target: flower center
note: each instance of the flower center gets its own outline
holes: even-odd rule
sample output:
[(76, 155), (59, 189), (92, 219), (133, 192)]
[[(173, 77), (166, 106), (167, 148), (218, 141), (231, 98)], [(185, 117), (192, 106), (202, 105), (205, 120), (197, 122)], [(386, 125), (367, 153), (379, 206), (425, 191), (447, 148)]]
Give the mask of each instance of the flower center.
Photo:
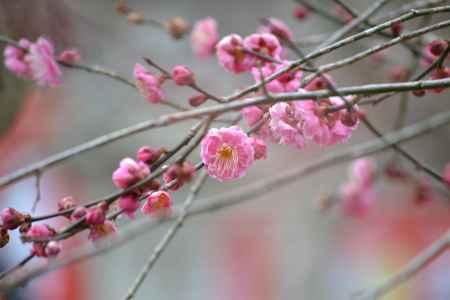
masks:
[(232, 158), (233, 154), (233, 150), (230, 146), (226, 145), (224, 145), (217, 151), (217, 155), (218, 155), (220, 159), (225, 160), (229, 160)]

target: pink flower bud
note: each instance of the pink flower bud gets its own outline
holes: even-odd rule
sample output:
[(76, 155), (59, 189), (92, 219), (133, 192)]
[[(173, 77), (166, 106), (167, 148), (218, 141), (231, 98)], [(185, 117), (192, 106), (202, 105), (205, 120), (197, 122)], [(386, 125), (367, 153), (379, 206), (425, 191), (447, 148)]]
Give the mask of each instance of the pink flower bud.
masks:
[[(31, 228), (27, 231), (26, 236), (30, 238), (39, 239), (48, 239), (56, 235), (56, 231), (53, 228), (46, 224), (36, 224), (31, 226)], [(32, 253), (39, 257), (47, 257), (45, 243), (36, 241), (38, 242), (32, 242)]]
[(76, 203), (73, 197), (72, 196), (68, 196), (59, 200), (57, 204), (59, 212), (74, 208), (76, 205)]
[(73, 64), (77, 63), (81, 60), (81, 56), (79, 51), (76, 49), (67, 49), (60, 53), (60, 54), (58, 58), (59, 61), (69, 64)]
[(97, 206), (97, 207), (88, 208), (86, 212), (85, 219), (86, 224), (91, 225), (99, 225), (104, 223), (105, 221), (106, 215), (105, 210), (100, 207)]
[(342, 123), (343, 124), (348, 127), (354, 127), (358, 122), (359, 113), (358, 112), (353, 110), (349, 112), (346, 110), (340, 114), (340, 119)]
[(0, 214), (0, 224), (4, 229), (13, 230), (17, 228), (23, 223), (25, 222), (25, 217), (24, 215), (13, 208), (4, 208)]
[(267, 158), (267, 148), (266, 143), (262, 139), (255, 137), (250, 137), (250, 141), (254, 150), (254, 159), (257, 160), (262, 160)]
[(137, 152), (137, 158), (140, 162), (144, 162), (148, 165), (150, 165), (157, 161), (166, 151), (164, 148), (159, 148), (155, 149), (148, 146), (142, 146)]
[(58, 255), (61, 250), (61, 246), (59, 242), (55, 241), (50, 241), (45, 248), (45, 255), (48, 257), (54, 257)]
[(444, 40), (438, 39), (440, 40), (435, 40), (428, 44), (427, 47), (430, 53), (437, 57), (438, 56), (440, 56), (444, 50), (448, 47), (448, 42)]
[(194, 85), (195, 83), (195, 77), (193, 73), (187, 66), (181, 65), (176, 65), (172, 70), (172, 77), (175, 83), (180, 86), (189, 85)]
[(404, 27), (403, 23), (401, 21), (397, 21), (397, 22), (392, 23), (390, 27), (392, 35), (395, 37), (399, 36), (403, 31)]
[(154, 103), (159, 103), (165, 96), (165, 92), (162, 90), (161, 85), (164, 81), (159, 78), (145, 69), (142, 65), (136, 63), (134, 70), (134, 74), (136, 85), (140, 92), (149, 102)]
[(300, 20), (304, 20), (310, 13), (310, 11), (306, 6), (299, 4), (294, 9), (293, 14), (296, 19)]
[(208, 97), (206, 95), (202, 94), (196, 94), (198, 95), (191, 96), (189, 99), (189, 104), (194, 107), (200, 106), (201, 105), (208, 100)]
[(152, 216), (167, 216), (170, 212), (172, 205), (172, 201), (171, 197), (169, 193), (165, 191), (157, 191), (150, 194), (147, 198), (144, 204), (141, 209), (142, 213)]
[(130, 194), (124, 195), (119, 198), (118, 203), (120, 209), (124, 211), (124, 213), (128, 215), (128, 217), (132, 218), (133, 220), (135, 217), (135, 213), (139, 207), (139, 197), (135, 194)]
[(145, 163), (141, 161), (137, 162), (130, 158), (125, 158), (120, 161), (119, 167), (112, 175), (113, 182), (117, 187), (125, 189), (135, 184), (146, 177), (150, 174), (150, 169)]
[(173, 191), (175, 191), (182, 187), (185, 183), (189, 182), (195, 175), (196, 171), (194, 166), (190, 161), (185, 161), (180, 164), (175, 164), (169, 167), (165, 173), (163, 174), (163, 178), (166, 183), (170, 183), (174, 180), (177, 180), (175, 184), (169, 188)]

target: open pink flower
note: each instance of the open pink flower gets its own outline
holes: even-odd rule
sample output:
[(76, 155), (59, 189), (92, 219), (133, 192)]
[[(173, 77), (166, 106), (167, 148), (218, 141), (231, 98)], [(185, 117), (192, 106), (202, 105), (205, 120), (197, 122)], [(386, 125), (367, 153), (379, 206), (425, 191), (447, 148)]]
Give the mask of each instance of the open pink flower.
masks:
[(158, 103), (165, 97), (165, 93), (161, 87), (163, 80), (155, 75), (146, 70), (142, 65), (137, 63), (134, 69), (134, 75), (137, 87), (142, 95), (151, 103)]
[(130, 158), (125, 158), (121, 160), (121, 161), (118, 169), (112, 174), (112, 178), (113, 182), (117, 187), (125, 189), (138, 182), (146, 177), (150, 174), (150, 169), (145, 163), (141, 161), (137, 162)]
[(244, 42), (244, 46), (248, 49), (279, 60), (282, 48), (278, 40), (274, 35), (267, 33), (255, 33), (245, 38)]
[(217, 23), (214, 18), (210, 17), (197, 21), (194, 25), (191, 34), (191, 46), (194, 52), (198, 57), (203, 58), (207, 57), (214, 54), (216, 45), (219, 39), (219, 34), (217, 28)]
[(138, 195), (131, 193), (124, 195), (119, 198), (118, 203), (119, 208), (124, 211), (125, 214), (129, 217), (133, 219), (135, 218), (135, 212), (138, 210), (139, 206), (139, 199)]
[(304, 148), (305, 144), (305, 140), (302, 132), (300, 120), (297, 117), (295, 110), (295, 103), (287, 103), (281, 102), (275, 104), (271, 107), (269, 111), (270, 115), (270, 121), (269, 125), (273, 136), (276, 141), (281, 144), (291, 145), (295, 146), (300, 149)]
[(147, 198), (144, 204), (141, 209), (142, 213), (152, 216), (166, 216), (170, 213), (172, 205), (172, 199), (169, 193), (165, 191), (157, 191), (150, 194)]
[(232, 126), (232, 127), (216, 129), (215, 128), (211, 129), (203, 139), (201, 145), (201, 157), (207, 171), (210, 176), (220, 181), (226, 181), (239, 178), (245, 175), (246, 171), (254, 161), (254, 150), (248, 136), (238, 126)]
[[(27, 237), (39, 239), (47, 239), (52, 237), (56, 235), (56, 231), (48, 225), (46, 224), (34, 224), (36, 225), (32, 225), (30, 229), (26, 232)], [(33, 252), (36, 256), (43, 257), (47, 257), (47, 254), (45, 250), (45, 243), (41, 242), (33, 242), (32, 245), (32, 254)]]
[[(328, 99), (323, 99), (317, 102), (315, 101), (295, 101), (297, 118), (302, 120), (302, 130), (305, 137), (313, 140), (320, 145), (332, 145), (341, 142), (347, 141), (350, 137), (352, 132), (358, 126), (359, 122), (357, 119), (353, 126), (347, 126), (343, 124), (340, 118), (340, 112), (324, 113), (324, 109), (329, 106), (339, 106), (345, 103), (343, 101), (340, 97), (331, 97)], [(358, 106), (354, 106), (353, 109), (358, 110)]]
[(104, 224), (91, 226), (89, 229), (89, 232), (88, 239), (94, 242), (95, 242), (101, 239), (116, 233), (117, 232), (117, 228), (115, 224), (111, 221), (107, 220), (103, 223)]
[(19, 44), (22, 48), (9, 45), (4, 49), (5, 63), (6, 67), (18, 76), (22, 78), (35, 80), (39, 85), (58, 86), (61, 82), (61, 71), (56, 61), (54, 53), (54, 47), (46, 38), (41, 37), (34, 43), (32, 43), (26, 39), (20, 39)]
[(263, 110), (256, 106), (246, 106), (248, 107), (244, 107), (241, 111), (241, 113), (248, 126), (252, 126), (254, 125), (260, 120), (264, 113)]
[(234, 73), (240, 73), (250, 71), (253, 66), (255, 62), (255, 56), (249, 54), (244, 50), (244, 46), (242, 38), (236, 34), (232, 34), (222, 38), (216, 47), (217, 51), (217, 55), (219, 63), (227, 70)]
[(61, 83), (61, 71), (55, 59), (54, 52), (54, 48), (51, 42), (44, 38), (40, 37), (36, 42), (30, 45), (29, 50), (25, 57), (25, 61), (29, 64), (31, 71), (32, 77), (38, 84), (43, 85), (56, 86)]
[(450, 186), (450, 163), (447, 163), (444, 168), (442, 176), (446, 183)]
[(281, 40), (293, 40), (293, 34), (292, 32), (286, 24), (282, 21), (278, 19), (274, 18), (268, 18), (265, 25), (261, 26), (258, 30), (258, 32), (265, 33), (269, 33), (275, 36)]
[(28, 50), (31, 44), (29, 40), (23, 38), (19, 40), (19, 45), (23, 48), (19, 48), (11, 45), (7, 45), (4, 50), (4, 62), (6, 67), (12, 72), (21, 78), (28, 79), (32, 79), (32, 72), (30, 66), (26, 60), (25, 62), (25, 57)]
[[(295, 71), (291, 71), (287, 72), (275, 79), (270, 81), (266, 85), (267, 90), (272, 93), (293, 92), (298, 90), (300, 86), (300, 81), (302, 77), (302, 72), (299, 70)], [(281, 64), (267, 64), (261, 68), (261, 73), (259, 68), (253, 68), (252, 73), (257, 83), (261, 82), (261, 74), (266, 79), (273, 74), (286, 67), (290, 65), (289, 61), (285, 61)]]

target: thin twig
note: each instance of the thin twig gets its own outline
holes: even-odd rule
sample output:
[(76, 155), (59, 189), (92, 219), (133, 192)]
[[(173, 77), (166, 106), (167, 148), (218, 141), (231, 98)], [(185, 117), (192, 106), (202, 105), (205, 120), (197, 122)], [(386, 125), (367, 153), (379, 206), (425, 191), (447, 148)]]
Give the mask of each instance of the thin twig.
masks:
[[(48, 157), (45, 159), (29, 165), (4, 176), (0, 177), (0, 188), (16, 182), (33, 174), (38, 170), (42, 171), (80, 154), (97, 148), (123, 138), (151, 129), (169, 125), (196, 117), (217, 113), (223, 113), (249, 106), (288, 101), (301, 100), (321, 99), (337, 95), (331, 91), (325, 90), (320, 91), (304, 92), (282, 93), (273, 95), (270, 99), (264, 96), (260, 96), (239, 101), (181, 112), (161, 116), (155, 119), (146, 121), (115, 131), (69, 149)], [(399, 92), (434, 88), (439, 87), (450, 87), (450, 79), (442, 79), (438, 80), (432, 80), (398, 83), (373, 84), (358, 86), (346, 87), (335, 89), (341, 95), (360, 95), (381, 94), (394, 91)]]
[[(439, 114), (398, 131), (387, 134), (383, 139), (375, 139), (365, 143), (353, 146), (343, 151), (329, 153), (322, 159), (281, 173), (269, 178), (259, 180), (246, 186), (206, 200), (202, 201), (203, 205), (195, 207), (188, 211), (188, 216), (207, 213), (231, 206), (276, 190), (285, 185), (305, 178), (327, 168), (362, 157), (374, 154), (389, 148), (393, 145), (405, 142), (436, 130), (450, 123), (450, 111)], [(117, 235), (99, 242), (95, 249), (88, 243), (73, 250), (64, 257), (56, 260), (44, 266), (39, 266), (26, 273), (8, 277), (0, 282), (0, 291), (7, 291), (31, 279), (48, 272), (104, 253), (137, 237), (162, 224), (158, 221), (144, 220), (133, 224), (127, 229)], [(180, 215), (176, 213), (171, 218), (176, 218)]]
[(207, 173), (203, 171), (197, 180), (193, 185), (190, 192), (183, 205), (180, 213), (173, 225), (169, 229), (166, 233), (161, 240), (153, 250), (142, 270), (139, 274), (130, 288), (127, 294), (124, 299), (129, 300), (133, 298), (139, 288), (142, 284), (156, 262), (181, 227), (186, 218), (188, 214), (188, 211), (196, 197), (200, 189), (203, 185), (207, 178)]

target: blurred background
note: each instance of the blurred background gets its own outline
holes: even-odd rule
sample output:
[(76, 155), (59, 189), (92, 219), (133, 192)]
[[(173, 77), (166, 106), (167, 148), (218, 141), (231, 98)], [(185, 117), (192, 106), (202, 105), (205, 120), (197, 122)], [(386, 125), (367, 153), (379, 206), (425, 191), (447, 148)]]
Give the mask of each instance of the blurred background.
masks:
[[(378, 182), (375, 207), (362, 219), (346, 217), (337, 206), (324, 213), (317, 209), (317, 200), (324, 194), (334, 194), (347, 179), (348, 164), (326, 170), (241, 205), (188, 220), (147, 278), (135, 299), (348, 299), (353, 292), (376, 283), (396, 270), (445, 231), (450, 222), (448, 200), (438, 194), (428, 204), (416, 205), (414, 187), (396, 182)], [(136, 90), (110, 79), (76, 70), (64, 69), (64, 84), (56, 89), (38, 88), (13, 76), (0, 66), (0, 175), (115, 130), (171, 112), (169, 108), (149, 104)], [(54, 1), (0, 0), (0, 33), (14, 38), (48, 36), (55, 44), (58, 52), (67, 47), (76, 47), (81, 51), (83, 63), (110, 68), (131, 79), (135, 63), (147, 55), (166, 68), (185, 63), (195, 71), (200, 86), (217, 95), (226, 95), (253, 82), (249, 75), (233, 76), (218, 65), (214, 58), (198, 60), (192, 52), (188, 38), (175, 41), (164, 31), (150, 26), (133, 26), (116, 13), (113, 1)], [(166, 230), (164, 226), (105, 255), (39, 278), (14, 293), (10, 299), (122, 299), (147, 257)], [(122, 157), (135, 155), (136, 149), (142, 145), (171, 147), (185, 135), (191, 121), (169, 127), (148, 131), (81, 155), (45, 172), (42, 178), (42, 199), (37, 210), (38, 214), (54, 211), (58, 200), (70, 194), (84, 202), (112, 192), (111, 174)], [(151, 18), (162, 21), (181, 16), (190, 22), (210, 16), (218, 21), (221, 37), (232, 32), (246, 35), (256, 31), (259, 17), (269, 16), (284, 20), (294, 32), (297, 40), (316, 34), (330, 33), (337, 29), (335, 24), (313, 13), (301, 23), (293, 18), (294, 1), (246, 0), (212, 1), (208, 0), (159, 1), (129, 0), (127, 4)], [(269, 159), (256, 163), (242, 180), (224, 184), (210, 180), (201, 193), (201, 200), (319, 158), (323, 155), (373, 138), (361, 125), (348, 144), (325, 148), (312, 145), (301, 151), (273, 144), (269, 145)], [(449, 299), (450, 256), (444, 254), (435, 263), (385, 299)], [(398, 46), (386, 51), (388, 61), (382, 65), (369, 59), (331, 73), (340, 86), (390, 81), (386, 74), (394, 65), (411, 64), (410, 53)], [(407, 144), (405, 148), (439, 172), (449, 160), (449, 132), (446, 128)], [(11, 206), (29, 212), (35, 196), (35, 178), (30, 178), (0, 191), (0, 208)], [(438, 96), (434, 94), (421, 98), (411, 97), (406, 126), (449, 108), (448, 92)], [(398, 109), (399, 95), (381, 105), (367, 108), (371, 120), (383, 133), (393, 129)], [(30, 250), (20, 244), (18, 236), (12, 236), (12, 242), (0, 251), (0, 263), (4, 269), (18, 262)], [(343, 49), (316, 61), (321, 64), (345, 57), (383, 40), (372, 39)], [(168, 96), (175, 102), (185, 105), (193, 91), (168, 84)], [(348, 0), (355, 9), (363, 12), (372, 1)], [(409, 1), (392, 0), (380, 14), (390, 11)], [(76, 240), (64, 243), (65, 249), (85, 241), (87, 236), (81, 235)], [(176, 204), (185, 200), (187, 187), (174, 195)], [(392, 156), (392, 152), (377, 156), (380, 166)], [(318, 4), (334, 9), (332, 0), (318, 0)], [(409, 22), (407, 28), (414, 29), (418, 22)], [(118, 228), (130, 222), (120, 219)], [(441, 31), (435, 33), (444, 37), (449, 32)], [(198, 151), (191, 160), (198, 161)], [(64, 220), (56, 220), (56, 224), (63, 225)]]

